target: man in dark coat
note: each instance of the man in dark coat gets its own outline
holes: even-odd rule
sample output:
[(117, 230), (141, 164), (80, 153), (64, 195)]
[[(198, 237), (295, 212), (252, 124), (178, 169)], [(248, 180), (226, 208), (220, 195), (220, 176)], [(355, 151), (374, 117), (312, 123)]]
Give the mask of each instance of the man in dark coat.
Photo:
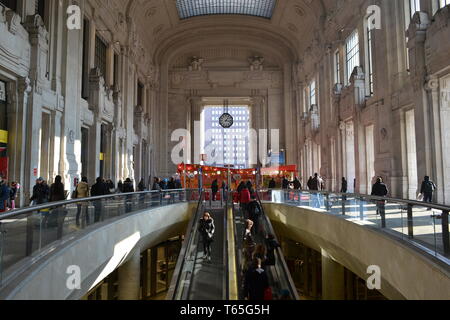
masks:
[(130, 178), (127, 178), (123, 186), (123, 193), (133, 193), (135, 191), (134, 188), (133, 183)]
[(294, 185), (294, 189), (297, 190), (301, 190), (302, 188), (301, 182), (300, 181), (298, 177), (295, 177), (293, 184)]
[(62, 177), (58, 175), (55, 179), (54, 183), (50, 186), (50, 193), (49, 198), (50, 202), (54, 202), (63, 201), (65, 200), (65, 194), (64, 185), (62, 182)]
[(263, 301), (264, 299), (265, 291), (269, 288), (269, 284), (267, 274), (264, 269), (261, 268), (261, 259), (257, 258), (253, 261), (251, 268), (247, 271), (245, 275), (244, 290), (244, 297), (252, 301)]
[[(61, 239), (63, 234), (63, 226), (65, 217), (67, 213), (62, 207), (56, 207), (51, 211), (51, 215), (44, 215), (43, 226), (54, 226), (56, 223), (57, 229), (57, 239)], [(52, 202), (57, 202), (65, 200), (65, 194), (64, 185), (62, 182), (62, 177), (58, 175), (55, 179), (54, 183), (50, 186), (50, 190), (49, 201)]]
[(175, 190), (176, 188), (175, 181), (176, 180), (172, 177), (168, 183), (167, 188), (169, 190)]
[(274, 235), (270, 234), (268, 234), (267, 239), (266, 237), (265, 243), (267, 250), (267, 255), (266, 266), (273, 266), (276, 264), (275, 251), (280, 246), (276, 240), (275, 239)]
[(260, 217), (262, 213), (262, 211), (261, 207), (256, 199), (256, 195), (252, 195), (251, 197), (251, 201), (249, 202), (247, 206), (247, 210), (249, 215), (249, 219), (253, 221), (254, 225), (253, 226), (252, 231), (254, 235), (258, 234), (259, 230)]
[(311, 175), (310, 178), (308, 180), (307, 184), (308, 190), (312, 190), (313, 186), (313, 178)]
[(345, 178), (344, 176), (342, 179), (341, 189), (341, 193), (347, 193), (348, 189), (348, 183), (346, 179)]
[(384, 197), (388, 195), (389, 192), (387, 187), (385, 183), (384, 185), (382, 178), (380, 177), (379, 177), (374, 185), (373, 184), (372, 191), (372, 196)]
[(269, 189), (275, 189), (276, 187), (276, 183), (274, 179), (273, 177), (269, 183)]
[[(421, 189), (421, 193), (423, 196), (424, 197), (423, 200), (425, 203), (432, 203), (433, 198), (433, 194), (437, 187), (433, 181), (431, 181), (429, 176), (425, 176), (423, 183), (422, 181)], [(429, 208), (428, 207), (428, 211), (430, 211), (433, 209)]]
[[(382, 178), (378, 177), (376, 182), (373, 186), (371, 195), (374, 196), (381, 197), (385, 197), (388, 195), (389, 191), (387, 187), (383, 182)], [(382, 228), (386, 228), (385, 213), (385, 201), (383, 200), (378, 200), (380, 201), (376, 201), (377, 205), (377, 215), (378, 213), (381, 217), (382, 223)]]
[(212, 201), (216, 201), (217, 194), (219, 189), (218, 181), (216, 178), (212, 183), (211, 190), (212, 188)]
[(101, 177), (100, 177), (96, 179), (96, 184), (94, 184), (91, 188), (91, 196), (93, 197), (106, 195), (108, 194), (106, 185)]
[[(106, 185), (101, 177), (96, 178), (96, 184), (94, 184), (91, 188), (91, 195), (92, 197), (103, 196), (108, 194), (107, 186)], [(101, 220), (102, 212), (102, 200), (97, 200), (93, 202), (95, 210), (94, 211), (94, 221), (97, 222)]]
[(33, 188), (33, 191), (32, 196), (29, 200), (35, 205), (39, 205), (48, 202), (49, 196), (49, 190), (48, 186), (44, 184), (44, 180), (41, 176), (40, 178), (36, 180), (36, 184)]
[(285, 176), (282, 181), (282, 189), (284, 189), (285, 190), (289, 188), (289, 181)]
[(152, 188), (152, 191), (161, 191), (161, 187), (159, 182), (159, 178), (157, 177), (156, 177), (155, 176), (154, 181)]

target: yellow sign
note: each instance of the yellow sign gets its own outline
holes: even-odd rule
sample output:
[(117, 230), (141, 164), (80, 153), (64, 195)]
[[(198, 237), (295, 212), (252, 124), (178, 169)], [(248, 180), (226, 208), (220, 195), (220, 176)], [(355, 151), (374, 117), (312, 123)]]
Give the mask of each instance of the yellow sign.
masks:
[(100, 161), (103, 161), (105, 157), (105, 154), (104, 153), (100, 153)]
[(8, 131), (0, 130), (0, 143), (6, 143), (7, 145), (8, 141)]

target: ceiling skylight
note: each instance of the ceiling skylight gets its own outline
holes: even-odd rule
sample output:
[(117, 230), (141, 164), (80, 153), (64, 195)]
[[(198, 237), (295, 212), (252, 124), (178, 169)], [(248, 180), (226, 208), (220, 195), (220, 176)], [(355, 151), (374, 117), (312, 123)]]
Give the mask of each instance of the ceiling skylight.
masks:
[(236, 15), (247, 15), (260, 17), (269, 19), (271, 18), (276, 4), (276, 0), (176, 0), (177, 8), (181, 19), (186, 19), (192, 17), (206, 15), (223, 15), (227, 14)]

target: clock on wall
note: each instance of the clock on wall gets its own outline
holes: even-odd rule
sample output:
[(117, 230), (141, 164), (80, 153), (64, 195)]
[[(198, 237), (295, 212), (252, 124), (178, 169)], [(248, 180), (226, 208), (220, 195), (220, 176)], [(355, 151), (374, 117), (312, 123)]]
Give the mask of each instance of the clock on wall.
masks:
[(232, 127), (234, 120), (232, 116), (228, 113), (224, 113), (219, 119), (219, 123), (222, 127), (226, 129)]

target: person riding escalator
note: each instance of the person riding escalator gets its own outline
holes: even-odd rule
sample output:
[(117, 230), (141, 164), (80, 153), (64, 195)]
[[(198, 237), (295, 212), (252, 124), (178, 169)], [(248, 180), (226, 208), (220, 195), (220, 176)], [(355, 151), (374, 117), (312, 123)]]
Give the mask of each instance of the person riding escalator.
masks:
[(209, 212), (205, 212), (202, 219), (200, 219), (198, 229), (202, 238), (203, 245), (204, 251), (203, 249), (204, 254), (203, 259), (206, 261), (211, 262), (211, 244), (213, 240), (215, 229), (214, 221), (211, 216)]

